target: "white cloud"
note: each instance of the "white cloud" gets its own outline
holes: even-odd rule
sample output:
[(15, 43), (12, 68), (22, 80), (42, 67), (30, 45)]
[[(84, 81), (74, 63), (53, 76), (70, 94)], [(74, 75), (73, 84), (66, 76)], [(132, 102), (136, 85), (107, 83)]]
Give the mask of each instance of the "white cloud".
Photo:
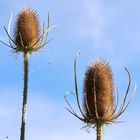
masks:
[[(112, 65), (115, 72), (119, 72), (121, 75), (120, 71), (124, 71), (123, 70), (126, 65), (131, 71), (135, 66), (137, 72), (140, 70), (138, 60), (140, 52), (139, 45), (140, 47), (140, 27), (139, 29), (140, 22), (138, 18), (139, 17), (138, 12), (137, 2), (136, 1), (132, 3), (129, 0), (129, 5), (126, 1), (120, 2), (110, 2), (108, 1), (106, 2), (94, 0), (94, 1), (89, 0), (87, 1), (81, 1), (80, 6), (82, 13), (79, 14), (80, 17), (76, 24), (78, 34), (77, 37), (80, 41), (82, 41), (80, 50), (85, 50), (81, 53), (84, 60), (89, 56), (91, 58), (96, 56), (98, 57), (102, 57), (108, 60)], [(133, 7), (136, 6), (136, 8)]]

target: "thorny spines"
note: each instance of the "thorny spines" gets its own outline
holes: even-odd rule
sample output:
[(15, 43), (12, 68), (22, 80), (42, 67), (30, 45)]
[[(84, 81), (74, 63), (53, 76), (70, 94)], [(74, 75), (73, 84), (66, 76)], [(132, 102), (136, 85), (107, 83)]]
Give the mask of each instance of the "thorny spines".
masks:
[[(33, 36), (32, 37), (31, 41), (30, 38), (30, 37), (26, 40), (22, 39), (22, 34), (19, 32), (17, 32), (17, 29), (19, 29), (17, 26), (15, 27), (14, 40), (11, 36), (9, 31), (10, 29), (9, 25), (8, 27), (8, 30), (4, 27), (5, 32), (9, 40), (8, 41), (9, 44), (6, 43), (0, 40), (0, 42), (7, 46), (11, 48), (14, 53), (23, 52), (23, 53), (27, 53), (27, 52), (31, 54), (33, 52), (39, 51), (41, 49), (50, 41), (47, 41), (48, 36), (48, 32), (53, 28), (57, 26), (55, 25), (54, 25), (50, 27), (50, 15), (48, 12), (48, 24), (46, 28), (44, 23), (43, 22), (42, 32), (40, 35), (40, 31), (41, 33), (38, 21), (38, 16), (36, 11), (31, 8), (26, 8), (22, 10), (21, 9), (21, 13), (20, 11), (17, 17), (17, 21), (16, 25), (17, 25), (18, 24), (20, 15), (22, 15), (24, 17), (25, 14), (29, 15), (27, 17), (31, 16), (32, 14), (32, 18), (35, 24), (34, 26), (36, 31), (34, 32), (36, 32), (34, 36), (30, 35), (28, 31), (28, 36)], [(11, 17), (10, 19), (10, 24), (11, 22)]]
[[(87, 117), (91, 119), (106, 119), (111, 114), (114, 107), (114, 91), (113, 76), (112, 71), (109, 65), (105, 60), (101, 59), (100, 59), (96, 62), (91, 64), (88, 68), (85, 75), (84, 88), (84, 96), (83, 105), (84, 111)], [(95, 105), (94, 103), (95, 101)]]
[(30, 8), (26, 8), (22, 10), (21, 9), (21, 13), (20, 11), (17, 17), (15, 29), (14, 34), (14, 40), (16, 43), (18, 47), (25, 47), (23, 46), (31, 47), (31, 46), (36, 47), (36, 45), (34, 46), (34, 45), (37, 41), (39, 38), (39, 34), (40, 30), (39, 25), (38, 15), (36, 11)]
[[(98, 117), (98, 111), (96, 115), (95, 114), (93, 115), (97, 117), (93, 119), (91, 111), (88, 116), (85, 111), (85, 107), (89, 112), (90, 110), (88, 106), (86, 98), (83, 99), (85, 100), (83, 110), (82, 109), (79, 101), (79, 97), (77, 81), (76, 67), (77, 57), (78, 57), (80, 53), (78, 51), (78, 54), (75, 59), (74, 64), (74, 73), (75, 85), (76, 99), (77, 105), (80, 111), (81, 116), (76, 113), (67, 99), (68, 92), (64, 97), (66, 102), (68, 106), (66, 109), (73, 115), (80, 120), (85, 123), (85, 126), (82, 128), (88, 127), (95, 128), (99, 122), (102, 125), (106, 124), (106, 125), (110, 124), (115, 123), (118, 118), (123, 114), (129, 105), (132, 100), (133, 97), (136, 91), (136, 86), (135, 84), (133, 93), (129, 99), (128, 98), (128, 93), (130, 88), (131, 82), (131, 77), (129, 72), (126, 67), (125, 69), (128, 75), (128, 84), (123, 102), (119, 108), (118, 104), (119, 106), (119, 97), (118, 88), (117, 91), (117, 99), (116, 103), (115, 100), (113, 96), (112, 97), (112, 102), (113, 102), (112, 106), (113, 106), (109, 112), (110, 115), (108, 115), (105, 117)], [(97, 94), (94, 94), (94, 98), (93, 107), (96, 111), (97, 109), (96, 97), (95, 95)], [(106, 64), (109, 72), (110, 70), (110, 75), (112, 75), (111, 69), (106, 61), (103, 61), (103, 64)], [(113, 83), (113, 78), (112, 80), (112, 84), (110, 83), (112, 87), (112, 90), (110, 91), (114, 92), (113, 89), (114, 85), (112, 85)], [(104, 113), (104, 114), (108, 112), (109, 108), (108, 107)], [(70, 94), (72, 93), (70, 92), (69, 92)], [(102, 60), (98, 61), (99, 62)]]

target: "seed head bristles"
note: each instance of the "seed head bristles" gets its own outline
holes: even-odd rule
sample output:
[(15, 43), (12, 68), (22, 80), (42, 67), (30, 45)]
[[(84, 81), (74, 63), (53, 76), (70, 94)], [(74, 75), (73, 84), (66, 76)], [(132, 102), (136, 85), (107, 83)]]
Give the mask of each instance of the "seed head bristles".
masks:
[[(107, 116), (110, 116), (113, 110), (114, 106), (114, 88), (112, 71), (109, 65), (105, 60), (101, 59), (100, 58), (97, 62), (93, 63), (89, 66), (85, 75), (84, 90), (84, 94), (83, 107), (87, 118), (94, 119), (105, 119), (109, 117)], [(96, 104), (93, 103), (96, 102)]]
[(6, 43), (0, 40), (0, 42), (9, 47), (16, 53), (20, 52), (27, 53), (27, 52), (31, 54), (33, 52), (38, 51), (44, 47), (49, 41), (47, 41), (48, 36), (48, 32), (53, 28), (57, 26), (55, 25), (54, 25), (50, 27), (50, 15), (48, 12), (48, 23), (47, 28), (43, 22), (42, 33), (41, 32), (39, 24), (38, 15), (36, 11), (31, 8), (25, 8), (21, 10), (17, 16), (15, 28), (14, 33), (14, 38), (10, 36), (9, 29), (7, 30), (4, 26), (4, 29), (9, 40), (8, 41), (9, 44)]
[(38, 41), (39, 37), (39, 30), (40, 32), (39, 25), (38, 16), (36, 11), (30, 8), (26, 8), (24, 9), (18, 14), (15, 28), (15, 36), (14, 38), (16, 43), (19, 48), (26, 47), (24, 46), (31, 48), (29, 47), (36, 47), (37, 43), (35, 46), (33, 45)]
[(128, 95), (131, 83), (131, 77), (129, 72), (126, 67), (125, 69), (128, 75), (128, 84), (125, 95), (123, 99), (123, 102), (120, 107), (118, 107), (119, 103), (119, 97), (118, 88), (117, 91), (117, 99), (115, 100), (113, 76), (111, 68), (107, 62), (105, 60), (101, 59), (92, 64), (88, 67), (85, 75), (84, 88), (83, 104), (83, 108), (82, 109), (79, 100), (79, 95), (78, 90), (77, 79), (76, 66), (77, 58), (79, 55), (79, 51), (78, 54), (75, 59), (74, 64), (74, 70), (75, 92), (77, 105), (79, 109), (81, 115), (78, 115), (73, 108), (69, 102), (67, 98), (67, 95), (65, 95), (65, 100), (68, 106), (66, 109), (73, 115), (80, 120), (85, 123), (85, 127), (90, 127), (94, 128), (98, 126), (101, 126), (105, 124), (107, 125), (110, 124), (115, 123), (118, 118), (123, 114), (129, 105), (136, 91), (136, 85), (134, 86), (134, 90), (132, 95), (128, 100)]

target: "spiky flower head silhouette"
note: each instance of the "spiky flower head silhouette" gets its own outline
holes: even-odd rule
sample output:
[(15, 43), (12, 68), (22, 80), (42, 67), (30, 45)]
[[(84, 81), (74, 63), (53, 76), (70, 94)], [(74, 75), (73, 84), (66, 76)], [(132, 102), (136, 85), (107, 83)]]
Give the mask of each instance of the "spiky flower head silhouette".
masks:
[(20, 50), (21, 47), (21, 51), (23, 47), (26, 46), (29, 48), (30, 47), (35, 47), (37, 46), (37, 42), (39, 39), (39, 32), (40, 30), (39, 25), (38, 16), (35, 10), (34, 10), (30, 8), (26, 9), (24, 9), (18, 14), (16, 23), (15, 32), (15, 41)]
[[(86, 117), (91, 119), (96, 120), (100, 118), (101, 120), (105, 120), (112, 114), (114, 106), (114, 88), (113, 77), (111, 69), (108, 63), (102, 59), (101, 59), (94, 63), (93, 63), (89, 66), (85, 75), (84, 90), (84, 101), (83, 99), (84, 104), (84, 108), (86, 116)], [(93, 103), (96, 102), (96, 105)]]
[[(43, 26), (42, 33), (39, 25), (38, 16), (37, 12), (34, 9), (30, 8), (25, 8), (21, 10), (17, 16), (17, 18), (15, 26), (14, 35), (14, 39), (10, 34), (10, 28), (8, 31), (4, 26), (4, 29), (6, 33), (9, 40), (9, 44), (6, 43), (2, 41), (0, 41), (1, 42), (5, 45), (13, 49), (15, 53), (22, 52), (26, 52), (31, 53), (37, 51), (38, 51), (44, 47), (48, 42), (47, 40), (48, 34), (49, 31), (57, 25), (55, 25), (50, 27), (50, 17), (48, 12), (48, 24), (46, 28), (43, 22)], [(12, 23), (8, 22), (10, 23), (9, 25)]]
[(117, 91), (117, 99), (115, 100), (114, 88), (114, 84), (112, 71), (110, 65), (104, 59), (100, 59), (94, 63), (91, 64), (87, 69), (86, 73), (85, 73), (83, 102), (83, 109), (82, 109), (79, 101), (79, 97), (77, 81), (76, 64), (77, 58), (76, 56), (74, 63), (74, 72), (75, 88), (77, 105), (81, 114), (82, 115), (78, 115), (72, 107), (67, 98), (68, 93), (72, 93), (72, 95), (75, 95), (71, 92), (68, 92), (65, 96), (65, 100), (68, 106), (67, 110), (73, 115), (80, 120), (86, 124), (83, 128), (85, 127), (96, 128), (97, 134), (97, 140), (102, 140), (102, 135), (103, 127), (106, 123), (106, 125), (110, 124), (115, 123), (118, 118), (123, 114), (129, 105), (135, 93), (136, 87), (135, 85), (134, 90), (134, 91), (129, 100), (128, 98), (128, 94), (130, 87), (131, 83), (131, 79), (129, 71), (128, 71), (126, 67), (125, 69), (128, 75), (128, 84), (124, 98), (120, 108), (118, 108), (119, 101), (119, 97), (118, 90)]

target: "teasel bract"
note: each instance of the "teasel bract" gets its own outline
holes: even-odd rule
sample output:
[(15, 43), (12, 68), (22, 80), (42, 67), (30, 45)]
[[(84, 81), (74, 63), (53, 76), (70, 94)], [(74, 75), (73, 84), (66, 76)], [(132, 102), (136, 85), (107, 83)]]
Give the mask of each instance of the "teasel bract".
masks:
[(101, 58), (95, 62), (90, 64), (90, 67), (89, 65), (85, 74), (84, 86), (83, 97), (83, 107), (80, 105), (78, 89), (77, 81), (76, 64), (77, 58), (76, 56), (74, 63), (74, 70), (75, 88), (77, 105), (81, 114), (82, 115), (78, 115), (73, 108), (69, 102), (67, 98), (67, 95), (73, 92), (68, 92), (65, 96), (65, 100), (68, 106), (66, 109), (73, 115), (80, 120), (86, 124), (83, 128), (88, 127), (92, 128), (96, 128), (97, 136), (97, 140), (102, 140), (103, 138), (103, 129), (104, 125), (115, 123), (118, 118), (123, 114), (129, 105), (135, 93), (136, 89), (136, 85), (134, 86), (134, 90), (132, 95), (128, 100), (128, 93), (130, 88), (131, 82), (131, 77), (129, 72), (126, 67), (125, 69), (128, 75), (128, 84), (125, 95), (123, 99), (123, 102), (119, 108), (119, 97), (118, 88), (117, 91), (117, 100), (115, 97), (114, 83), (112, 71), (110, 65), (105, 60)]
[(4, 29), (7, 35), (9, 40), (9, 44), (4, 43), (6, 42), (1, 41), (2, 43), (11, 48), (16, 53), (22, 52), (24, 56), (24, 80), (23, 95), (22, 114), (21, 129), (20, 140), (25, 140), (25, 133), (26, 115), (27, 106), (28, 88), (28, 83), (29, 57), (31, 53), (36, 52), (43, 48), (48, 42), (47, 39), (48, 33), (51, 28), (53, 28), (53, 26), (50, 27), (49, 18), (49, 12), (48, 15), (48, 25), (46, 28), (44, 24), (43, 25), (42, 34), (40, 34), (41, 30), (39, 24), (38, 16), (36, 11), (31, 8), (24, 8), (24, 9), (20, 11), (17, 17), (14, 33), (14, 40), (11, 36), (8, 30), (4, 27)]

